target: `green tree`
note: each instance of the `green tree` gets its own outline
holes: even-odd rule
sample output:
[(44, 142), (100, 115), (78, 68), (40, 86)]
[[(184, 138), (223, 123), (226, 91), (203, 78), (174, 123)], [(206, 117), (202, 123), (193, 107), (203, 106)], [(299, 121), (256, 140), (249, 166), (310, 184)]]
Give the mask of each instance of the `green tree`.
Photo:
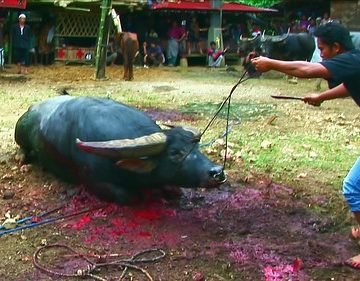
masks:
[(280, 0), (233, 0), (230, 2), (237, 2), (253, 6), (262, 7), (270, 7), (280, 2)]

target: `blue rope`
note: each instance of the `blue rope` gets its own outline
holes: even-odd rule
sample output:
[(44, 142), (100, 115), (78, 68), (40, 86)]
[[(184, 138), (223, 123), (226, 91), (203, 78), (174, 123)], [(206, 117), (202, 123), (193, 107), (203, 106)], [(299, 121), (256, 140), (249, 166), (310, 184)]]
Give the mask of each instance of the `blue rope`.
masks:
[[(87, 208), (79, 212), (65, 215), (60, 216), (43, 220), (39, 222), (35, 222), (21, 226), (15, 227), (14, 228), (2, 231), (0, 231), (0, 236), (11, 233), (16, 232), (21, 230), (35, 227), (41, 225), (53, 222), (64, 219), (79, 215), (84, 213), (100, 209), (104, 207), (105, 206), (99, 206), (101, 207), (91, 208), (93, 209)], [(27, 219), (29, 218), (25, 218), (23, 219)]]
[[(56, 208), (49, 211), (44, 212), (37, 216), (30, 216), (17, 220), (16, 223), (17, 225), (22, 224), (26, 222), (30, 221), (34, 218), (39, 217), (39, 218), (44, 217), (63, 208), (65, 206), (63, 205), (61, 206)], [(5, 226), (1, 225), (0, 226), (0, 230), (3, 229), (5, 229)]]

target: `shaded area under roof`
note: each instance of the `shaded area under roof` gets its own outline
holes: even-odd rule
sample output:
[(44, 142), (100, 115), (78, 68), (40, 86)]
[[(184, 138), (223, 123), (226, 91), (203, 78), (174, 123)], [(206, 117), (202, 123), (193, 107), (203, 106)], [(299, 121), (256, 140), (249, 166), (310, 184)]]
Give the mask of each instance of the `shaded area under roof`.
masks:
[[(207, 11), (216, 10), (220, 10), (220, 8), (213, 8), (210, 1), (198, 2), (179, 1), (177, 2), (170, 2), (154, 3), (151, 8), (153, 10), (198, 10)], [(270, 12), (275, 12), (279, 11), (275, 9), (264, 8), (260, 8), (243, 4), (237, 3), (223, 3), (223, 6), (221, 8), (222, 11), (233, 12), (249, 12), (253, 13)]]
[(1, 0), (0, 3), (0, 8), (8, 8), (25, 9), (26, 7), (27, 1), (25, 0)]

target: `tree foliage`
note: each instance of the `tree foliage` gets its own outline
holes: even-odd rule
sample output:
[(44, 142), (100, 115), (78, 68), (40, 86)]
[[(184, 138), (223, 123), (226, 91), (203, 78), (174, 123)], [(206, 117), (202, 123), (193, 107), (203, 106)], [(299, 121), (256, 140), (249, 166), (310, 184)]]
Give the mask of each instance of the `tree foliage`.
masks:
[(253, 6), (262, 7), (270, 7), (280, 2), (280, 0), (233, 0), (230, 2), (236, 2), (245, 4)]

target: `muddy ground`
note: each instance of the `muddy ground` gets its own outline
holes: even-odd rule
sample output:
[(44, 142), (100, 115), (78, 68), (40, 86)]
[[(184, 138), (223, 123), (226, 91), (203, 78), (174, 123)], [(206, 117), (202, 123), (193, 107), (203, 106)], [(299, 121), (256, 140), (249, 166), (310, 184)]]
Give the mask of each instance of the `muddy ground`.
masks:
[[(2, 106), (0, 182), (0, 216), (4, 222), (5, 215), (24, 217), (35, 215), (61, 207), (45, 218), (68, 214), (75, 214), (87, 208), (92, 210), (78, 215), (0, 237), (0, 255), (2, 259), (0, 270), (0, 280), (69, 280), (68, 277), (49, 274), (34, 267), (33, 258), (36, 249), (44, 245), (60, 244), (68, 246), (95, 262), (108, 262), (121, 259), (128, 259), (133, 255), (147, 249), (163, 249), (165, 257), (145, 263), (133, 263), (148, 272), (154, 280), (220, 280), (359, 280), (359, 272), (343, 265), (343, 261), (359, 252), (356, 243), (349, 238), (346, 230), (335, 226), (335, 222), (325, 214), (313, 213), (308, 205), (328, 200), (320, 196), (304, 199), (298, 188), (274, 182), (265, 175), (245, 175), (235, 168), (228, 172), (229, 181), (220, 188), (211, 190), (193, 190), (183, 189), (183, 195), (175, 200), (166, 200), (155, 196), (145, 202), (129, 206), (118, 206), (100, 201), (85, 192), (83, 187), (66, 184), (45, 173), (37, 166), (21, 164), (16, 154), (16, 145), (13, 140), (13, 127), (17, 119), (31, 103), (59, 94), (64, 89), (73, 94), (109, 96), (130, 103), (137, 99), (126, 93), (133, 92), (141, 94), (149, 90), (165, 96), (171, 92), (175, 103), (181, 100), (181, 94), (212, 95), (215, 88), (225, 96), (240, 73), (218, 72), (227, 77), (222, 83), (196, 78), (202, 75), (214, 76), (214, 71), (200, 68), (190, 77), (187, 71), (176, 68), (146, 69), (136, 69), (134, 82), (124, 82), (120, 79), (122, 72), (119, 68), (108, 68), (108, 80), (98, 81), (93, 80), (94, 69), (88, 66), (70, 66), (56, 65), (48, 68), (35, 66), (27, 76), (17, 76), (13, 67), (0, 74), (1, 94), (6, 95), (10, 106)], [(54, 271), (69, 274), (85, 268), (87, 264), (81, 256), (62, 249), (45, 248), (40, 257), (41, 265)], [(191, 122), (200, 117), (196, 115), (179, 113), (171, 109), (157, 109), (145, 99), (151, 100), (151, 95), (145, 95), (140, 105), (153, 118), (162, 121)], [(92, 274), (105, 279), (96, 280), (118, 280), (123, 270), (118, 266), (107, 266)], [(144, 274), (137, 270), (128, 270), (122, 280), (151, 280)], [(104, 255), (99, 261), (93, 254)], [(35, 218), (36, 223), (44, 218)]]

